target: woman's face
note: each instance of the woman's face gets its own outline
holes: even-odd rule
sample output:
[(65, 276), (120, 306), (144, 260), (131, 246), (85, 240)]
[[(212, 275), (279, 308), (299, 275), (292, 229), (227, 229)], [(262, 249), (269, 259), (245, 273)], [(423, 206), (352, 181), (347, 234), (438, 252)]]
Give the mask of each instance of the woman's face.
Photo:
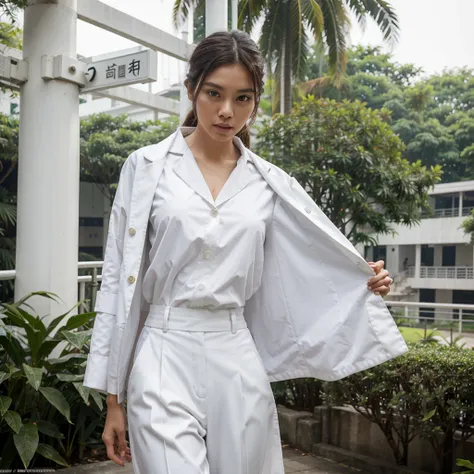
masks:
[[(198, 126), (214, 140), (221, 142), (225, 142), (229, 140), (241, 130), (251, 116), (255, 106), (256, 95), (250, 72), (240, 64), (222, 66), (211, 72), (205, 79), (195, 103), (198, 122)], [(188, 88), (188, 97), (192, 100), (191, 92)]]

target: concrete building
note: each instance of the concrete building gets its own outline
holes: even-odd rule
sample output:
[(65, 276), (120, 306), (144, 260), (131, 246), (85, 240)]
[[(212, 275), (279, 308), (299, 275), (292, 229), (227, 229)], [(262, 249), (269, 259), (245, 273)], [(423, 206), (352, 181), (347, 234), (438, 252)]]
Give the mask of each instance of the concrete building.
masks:
[(378, 247), (365, 247), (365, 258), (372, 260), (383, 259), (395, 280), (391, 294), (391, 300), (409, 301), (431, 303), (466, 304), (474, 304), (474, 248), (468, 235), (464, 234), (461, 224), (474, 208), (474, 181), (437, 184), (430, 194), (431, 212), (423, 214), (419, 225), (409, 227), (402, 225), (395, 225), (395, 235), (383, 235), (378, 237)]

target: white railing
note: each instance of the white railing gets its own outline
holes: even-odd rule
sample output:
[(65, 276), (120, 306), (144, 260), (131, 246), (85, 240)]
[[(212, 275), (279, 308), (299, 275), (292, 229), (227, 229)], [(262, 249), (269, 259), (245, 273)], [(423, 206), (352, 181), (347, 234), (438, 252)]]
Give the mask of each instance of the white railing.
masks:
[[(459, 208), (444, 208), (440, 209), (433, 209), (431, 212), (426, 210), (421, 212), (421, 218), (438, 218), (455, 217), (459, 217)], [(462, 212), (462, 216), (466, 216), (470, 215), (472, 210), (474, 210), (474, 207), (463, 207)]]
[[(473, 267), (463, 266), (448, 267), (436, 266), (424, 266), (420, 268), (420, 278), (452, 279), (459, 279), (463, 280), (468, 279), (474, 279), (474, 271)], [(410, 278), (415, 278), (415, 267), (409, 267), (407, 271), (407, 276)]]
[[(103, 265), (103, 261), (88, 261), (84, 262), (78, 262), (78, 270), (89, 270), (92, 272), (88, 275), (78, 275), (78, 299), (82, 302), (77, 311), (80, 313), (91, 311), (95, 304), (97, 289), (102, 278), (100, 274), (98, 274), (98, 269), (101, 269)], [(5, 271), (0, 271), (0, 281), (8, 281), (15, 280), (16, 276), (16, 270), (7, 270)]]
[(412, 302), (394, 301), (389, 301), (384, 301), (391, 310), (392, 314), (400, 326), (417, 327), (435, 327), (439, 329), (448, 329), (455, 328), (458, 333), (469, 332), (474, 332), (474, 305)]

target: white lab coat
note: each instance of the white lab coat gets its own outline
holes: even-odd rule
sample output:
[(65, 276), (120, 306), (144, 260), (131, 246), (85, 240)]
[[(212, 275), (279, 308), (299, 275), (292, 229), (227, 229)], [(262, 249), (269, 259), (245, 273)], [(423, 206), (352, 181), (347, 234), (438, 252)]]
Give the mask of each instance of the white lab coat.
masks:
[[(278, 196), (271, 228), (266, 235), (264, 268), (261, 287), (245, 306), (244, 315), (270, 380), (275, 381), (304, 377), (312, 377), (330, 381), (337, 380), (382, 363), (405, 353), (408, 348), (382, 298), (367, 289), (367, 280), (375, 274), (365, 260), (347, 239), (324, 214), (293, 177), (248, 150), (256, 167)], [(83, 385), (102, 391), (117, 394), (119, 403), (126, 399), (126, 389), (135, 345), (150, 307), (142, 296), (141, 283), (149, 262), (150, 247), (147, 232), (152, 201), (168, 152), (176, 133), (159, 143), (142, 148), (131, 154), (123, 166), (111, 214), (101, 285), (95, 307), (97, 313)]]

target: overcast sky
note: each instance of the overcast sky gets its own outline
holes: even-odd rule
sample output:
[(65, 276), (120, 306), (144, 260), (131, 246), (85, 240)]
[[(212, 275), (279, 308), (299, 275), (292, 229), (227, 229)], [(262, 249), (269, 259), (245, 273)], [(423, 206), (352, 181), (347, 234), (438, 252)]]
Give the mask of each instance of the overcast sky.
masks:
[[(390, 0), (399, 15), (401, 29), (399, 41), (393, 49), (395, 59), (400, 63), (411, 62), (421, 67), (428, 73), (441, 72), (445, 66), (449, 68), (467, 66), (474, 68), (474, 30), (472, 23), (474, 16), (474, 0)], [(175, 35), (171, 22), (171, 15), (173, 0), (102, 0), (108, 4)], [(134, 43), (83, 22), (78, 23), (78, 53), (87, 56), (91, 56), (135, 46)], [(179, 61), (162, 56), (159, 60), (159, 83), (152, 88), (155, 91), (167, 86), (170, 82), (176, 82), (179, 77)], [(383, 39), (375, 24), (369, 21), (364, 32), (355, 24), (352, 29), (351, 40), (353, 44), (383, 45)]]

